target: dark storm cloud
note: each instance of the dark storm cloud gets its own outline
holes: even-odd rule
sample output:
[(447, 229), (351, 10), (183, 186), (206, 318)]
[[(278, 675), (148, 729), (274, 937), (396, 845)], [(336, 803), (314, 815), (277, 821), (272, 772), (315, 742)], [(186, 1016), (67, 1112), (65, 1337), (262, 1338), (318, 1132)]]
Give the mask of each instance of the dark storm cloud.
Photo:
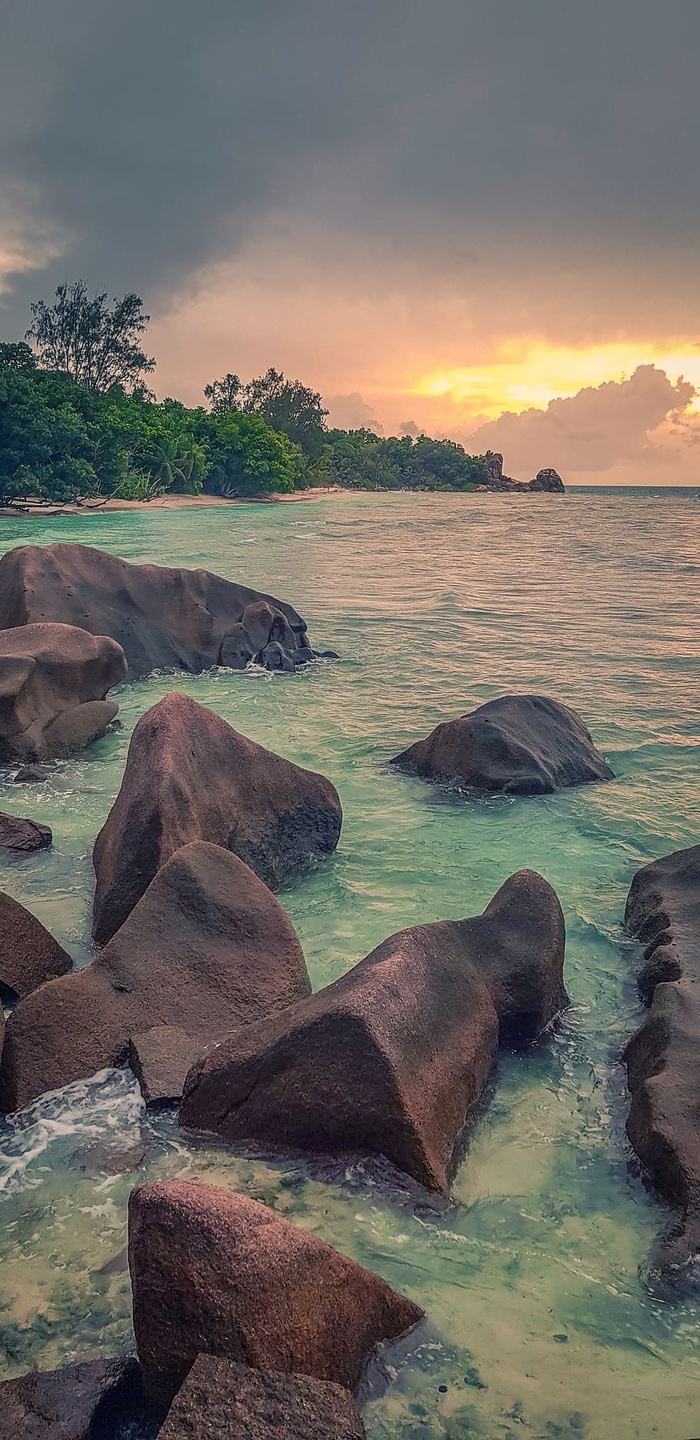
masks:
[(390, 241), (400, 253), (460, 272), (487, 262), (493, 252), (516, 269), (521, 253), (570, 259), (624, 249), (632, 264), (648, 255), (681, 267), (695, 243), (700, 202), (697, 181), (698, 6), (695, 0), (590, 0), (580, 6), (553, 0), (355, 0), (351, 6), (324, 0), (53, 0), (11, 0), (5, 5), (0, 63), (0, 173), (30, 238), (38, 226), (61, 253), (42, 274), (18, 279), (7, 317), (26, 313), (26, 295), (78, 272), (113, 291), (137, 287), (156, 308), (201, 263), (230, 253), (262, 218), (283, 228), (288, 216)]

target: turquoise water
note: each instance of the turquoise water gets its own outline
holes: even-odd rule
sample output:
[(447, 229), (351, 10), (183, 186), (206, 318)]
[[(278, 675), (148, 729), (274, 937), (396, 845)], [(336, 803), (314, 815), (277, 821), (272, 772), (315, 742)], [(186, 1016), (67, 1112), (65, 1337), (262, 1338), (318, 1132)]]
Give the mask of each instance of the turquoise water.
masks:
[[(159, 676), (122, 689), (122, 730), (98, 743), (86, 758), (63, 763), (43, 787), (16, 787), (0, 776), (0, 808), (51, 823), (53, 851), (3, 863), (0, 884), (37, 913), (82, 964), (89, 957), (90, 845), (117, 792), (133, 723), (167, 689), (182, 688), (260, 742), (332, 778), (346, 811), (341, 844), (331, 862), (281, 897), (302, 939), (315, 987), (334, 979), (388, 934), (412, 923), (476, 914), (510, 873), (527, 864), (557, 888), (567, 919), (566, 979), (573, 1004), (548, 1043), (526, 1056), (502, 1058), (493, 1095), (477, 1126), (449, 1207), (434, 1206), (357, 1162), (323, 1169), (185, 1146), (172, 1119), (148, 1120), (129, 1076), (115, 1071), (48, 1097), (5, 1128), (0, 1161), (0, 1372), (5, 1376), (130, 1345), (129, 1286), (123, 1260), (127, 1193), (145, 1175), (196, 1175), (247, 1190), (374, 1269), (426, 1307), (428, 1323), (372, 1367), (365, 1390), (364, 1420), (371, 1440), (528, 1436), (536, 1440), (687, 1440), (700, 1434), (700, 1317), (692, 1305), (667, 1306), (651, 1298), (642, 1281), (647, 1252), (665, 1216), (630, 1165), (619, 1049), (642, 1014), (630, 979), (636, 954), (620, 927), (633, 871), (655, 855), (698, 841), (700, 757), (700, 496), (694, 492), (578, 492), (565, 497), (378, 495), (281, 505), (2, 522), (0, 550), (29, 541), (80, 540), (134, 559), (206, 567), (291, 600), (308, 620), (313, 643), (342, 655), (294, 675), (215, 672), (195, 678)], [(535, 799), (456, 800), (390, 771), (388, 758), (438, 722), (512, 689), (547, 693), (579, 708), (618, 779), (608, 784)], [(125, 1151), (126, 1172), (106, 1173), (95, 1146)]]

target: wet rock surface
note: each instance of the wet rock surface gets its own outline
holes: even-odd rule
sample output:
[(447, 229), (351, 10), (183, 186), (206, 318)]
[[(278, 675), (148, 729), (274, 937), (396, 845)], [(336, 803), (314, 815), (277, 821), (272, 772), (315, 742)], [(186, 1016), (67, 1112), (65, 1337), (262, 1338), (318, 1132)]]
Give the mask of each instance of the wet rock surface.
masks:
[(530, 795), (551, 793), (560, 788), (613, 779), (613, 772), (598, 752), (578, 713), (547, 697), (532, 695), (511, 695), (492, 700), (456, 720), (438, 725), (426, 739), (418, 741), (390, 762), (404, 772), (435, 781), (498, 793)]
[(0, 850), (4, 850), (30, 853), (50, 847), (53, 840), (53, 834), (50, 827), (24, 817), (16, 817), (0, 812)]
[(118, 704), (106, 695), (126, 678), (126, 659), (121, 646), (107, 636), (66, 624), (35, 623), (0, 631), (0, 761), (7, 763), (24, 761), (32, 762), (73, 755), (104, 733), (118, 711)]
[(534, 1039), (568, 1001), (563, 983), (564, 921), (556, 894), (542, 878), (526, 870), (510, 878), (479, 918), (414, 927), (394, 935), (334, 983), (271, 1020), (247, 1027), (209, 1052), (188, 1077), (180, 1115), (184, 1126), (217, 1133), (231, 1142), (251, 1140), (318, 1153), (356, 1151), (382, 1154), (429, 1190), (446, 1193), (466, 1123), (485, 1087), (499, 1042), (523, 1045)]
[[(0, 1106), (7, 1112), (23, 1107), (38, 1095), (127, 1059), (130, 1038), (157, 1025), (185, 1031), (197, 1050), (236, 1027), (258, 1019), (309, 993), (310, 987), (303, 953), (294, 930), (279, 902), (238, 857), (219, 847), (200, 842), (180, 849), (161, 870), (125, 924), (90, 966), (49, 982), (18, 1003), (9, 1020), (0, 1068)], [(181, 1037), (174, 1036), (174, 1054), (181, 1060)], [(161, 1035), (161, 1064), (167, 1058)]]
[(630, 1141), (657, 1190), (679, 1211), (679, 1218), (659, 1243), (651, 1259), (651, 1280), (654, 1288), (679, 1292), (698, 1289), (700, 1282), (700, 974), (700, 845), (671, 854), (642, 868), (635, 877), (628, 898), (625, 920), (628, 931), (645, 945), (639, 988), (649, 1008), (647, 1018), (624, 1050), (631, 1101), (627, 1130)]
[(182, 1181), (151, 1182), (133, 1191), (129, 1202), (129, 1259), (132, 1283), (134, 1327), (147, 1396), (154, 1403), (170, 1403), (199, 1353), (213, 1353), (260, 1369), (299, 1373), (353, 1388), (374, 1345), (402, 1333), (419, 1320), (423, 1311), (372, 1274), (315, 1237), (296, 1228), (261, 1204), (228, 1190)]
[(196, 1058), (197, 1046), (186, 1032), (171, 1026), (157, 1026), (131, 1037), (129, 1045), (129, 1063), (138, 1081), (147, 1105), (158, 1105), (179, 1100), (182, 1094), (186, 1077)]
[(138, 679), (157, 669), (177, 669), (195, 673), (231, 661), (223, 656), (232, 648), (227, 637), (242, 624), (247, 633), (251, 659), (258, 657), (270, 641), (281, 642), (293, 663), (306, 663), (299, 652), (309, 649), (305, 622), (291, 605), (206, 571), (133, 564), (91, 546), (58, 543), (47, 546), (17, 546), (0, 560), (0, 612), (7, 627), (26, 627), (42, 621), (59, 622), (117, 641), (127, 658), (129, 679)]
[(170, 693), (141, 717), (133, 733), (120, 792), (94, 845), (93, 858), (96, 877), (93, 934), (98, 943), (105, 944), (124, 921), (161, 866), (180, 847), (194, 841), (208, 841), (233, 851), (268, 885), (275, 889), (297, 877), (312, 858), (324, 858), (336, 848), (340, 834), (343, 813), (336, 790), (325, 777), (292, 764), (238, 733), (219, 716), (181, 693)]
[(366, 1440), (366, 1433), (349, 1391), (338, 1385), (302, 1375), (260, 1371), (214, 1355), (199, 1355), (175, 1399), (159, 1435), (159, 1440)]
[(51, 1372), (34, 1372), (0, 1384), (0, 1434), (3, 1440), (101, 1440), (115, 1427), (119, 1420), (135, 1414), (141, 1398), (140, 1382), (137, 1362), (128, 1356), (109, 1361), (95, 1361), (67, 1365)]
[(72, 959), (37, 918), (10, 896), (0, 890), (0, 984), (18, 997), (25, 996), (49, 979), (68, 973), (73, 967)]

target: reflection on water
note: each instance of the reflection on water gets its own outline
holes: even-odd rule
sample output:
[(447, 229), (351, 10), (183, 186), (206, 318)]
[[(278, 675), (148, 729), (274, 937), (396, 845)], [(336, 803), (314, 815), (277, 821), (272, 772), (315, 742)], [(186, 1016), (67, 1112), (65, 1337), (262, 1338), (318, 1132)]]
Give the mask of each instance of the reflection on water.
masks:
[[(453, 1206), (436, 1205), (357, 1160), (320, 1170), (297, 1160), (234, 1156), (222, 1149), (189, 1148), (172, 1117), (147, 1118), (130, 1076), (114, 1071), (46, 1098), (4, 1128), (0, 1161), (0, 1367), (4, 1375), (131, 1345), (125, 1223), (127, 1194), (144, 1176), (188, 1174), (245, 1190), (374, 1269), (425, 1306), (429, 1318), (408, 1340), (381, 1356), (366, 1380), (364, 1412), (370, 1440), (529, 1436), (546, 1440), (687, 1440), (700, 1433), (700, 1327), (696, 1307), (667, 1307), (650, 1298), (638, 1274), (663, 1216), (629, 1163), (619, 1048), (640, 1016), (630, 974), (635, 953), (620, 930), (630, 876), (647, 858), (698, 840), (698, 507), (692, 495), (577, 494), (565, 498), (377, 496), (286, 506), (3, 523), (0, 545), (70, 538), (101, 545), (132, 559), (201, 565), (272, 591), (296, 604), (309, 621), (313, 641), (344, 657), (293, 676), (219, 672), (187, 679), (158, 676), (122, 690), (122, 730), (95, 745), (87, 759), (59, 764), (45, 785), (19, 788), (3, 780), (0, 807), (48, 821), (56, 833), (53, 851), (3, 863), (1, 884), (37, 913), (82, 965), (89, 959), (90, 845), (116, 794), (133, 723), (174, 682), (259, 741), (330, 776), (340, 791), (347, 818), (335, 858), (282, 898), (301, 935), (315, 986), (333, 979), (389, 933), (408, 924), (476, 913), (514, 869), (531, 864), (557, 888), (567, 917), (567, 983), (574, 1004), (549, 1041), (526, 1056), (501, 1058), (497, 1084), (457, 1178)], [(538, 799), (462, 800), (391, 772), (387, 760), (434, 724), (507, 690), (542, 690), (579, 708), (619, 778), (610, 784)]]

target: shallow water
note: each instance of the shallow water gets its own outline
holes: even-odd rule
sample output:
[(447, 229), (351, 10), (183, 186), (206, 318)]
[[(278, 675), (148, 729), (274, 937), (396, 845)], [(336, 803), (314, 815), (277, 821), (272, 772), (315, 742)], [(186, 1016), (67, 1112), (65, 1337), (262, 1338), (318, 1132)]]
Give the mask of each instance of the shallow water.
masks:
[[(502, 1058), (494, 1091), (457, 1178), (451, 1207), (435, 1206), (357, 1162), (324, 1169), (185, 1146), (173, 1118), (148, 1120), (129, 1075), (114, 1071), (46, 1098), (4, 1128), (0, 1156), (0, 1371), (4, 1376), (130, 1345), (129, 1286), (122, 1255), (128, 1190), (147, 1175), (196, 1175), (247, 1190), (380, 1273), (426, 1307), (428, 1322), (374, 1366), (367, 1380), (364, 1414), (370, 1440), (420, 1440), (533, 1436), (533, 1440), (685, 1440), (700, 1434), (700, 1319), (693, 1305), (666, 1306), (650, 1297), (638, 1272), (667, 1213), (641, 1186), (624, 1134), (625, 1101), (618, 1051), (641, 1017), (631, 977), (636, 956), (620, 925), (633, 871), (648, 859), (699, 840), (700, 496), (698, 492), (571, 492), (567, 497), (363, 495), (304, 504), (1, 522), (0, 551), (18, 543), (78, 539), (134, 559), (205, 567), (285, 597), (306, 615), (313, 643), (342, 655), (292, 676), (218, 671), (194, 678), (159, 676), (122, 689), (121, 730), (57, 769), (45, 786), (17, 787), (0, 774), (0, 807), (53, 825), (53, 851), (3, 863), (0, 884), (37, 913), (82, 964), (89, 960), (90, 845), (118, 789), (131, 730), (138, 716), (168, 689), (181, 688), (272, 749), (328, 775), (340, 790), (346, 818), (337, 856), (281, 898), (300, 933), (315, 987), (334, 979), (388, 934), (409, 924), (478, 913), (512, 871), (531, 865), (556, 887), (567, 918), (566, 978), (573, 1005), (546, 1044), (524, 1056)], [(535, 799), (461, 800), (389, 771), (388, 758), (437, 723), (505, 691), (542, 691), (579, 708), (617, 777), (612, 783)], [(96, 1145), (130, 1151), (128, 1173), (105, 1173)]]

